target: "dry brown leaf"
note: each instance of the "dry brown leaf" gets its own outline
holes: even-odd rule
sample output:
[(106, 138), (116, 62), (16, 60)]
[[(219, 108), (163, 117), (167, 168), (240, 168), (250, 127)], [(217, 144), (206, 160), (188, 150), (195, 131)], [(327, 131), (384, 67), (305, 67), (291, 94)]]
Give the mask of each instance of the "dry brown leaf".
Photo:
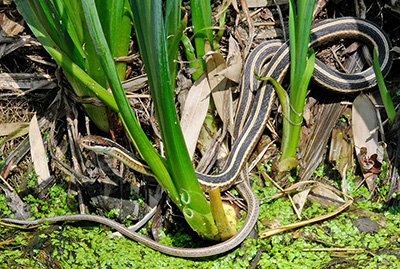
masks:
[(374, 106), (370, 100), (367, 96), (361, 93), (353, 102), (352, 116), (353, 124), (353, 133), (355, 148), (357, 155), (359, 155), (361, 148), (365, 148), (370, 155), (376, 152), (378, 148), (378, 133), (377, 131), (379, 127), (378, 120), (376, 115), (376, 111)]
[(1, 188), (7, 198), (7, 205), (13, 214), (16, 219), (26, 219), (32, 216), (32, 214), (30, 211), (30, 206), (26, 206), (25, 204), (16, 192), (12, 191), (1, 185), (0, 186), (0, 190)]
[(344, 202), (344, 200), (338, 195), (331, 190), (327, 189), (320, 185), (313, 188), (312, 191), (308, 197), (311, 200), (320, 203), (323, 208), (327, 209), (332, 206), (336, 208), (340, 207)]
[(189, 91), (183, 108), (180, 122), (182, 130), (188, 150), (189, 154), (192, 158), (195, 151), (196, 146), (200, 131), (207, 113), (207, 110), (209, 105), (210, 91), (210, 87), (208, 81), (203, 74), (194, 84)]
[(379, 225), (380, 228), (385, 228), (386, 226), (386, 221), (384, 216), (378, 213), (370, 211), (365, 209), (354, 207), (350, 207), (349, 209), (349, 213), (351, 213), (355, 215), (359, 218), (368, 218), (370, 221), (372, 217), (376, 223)]
[(237, 63), (235, 64), (230, 66), (224, 69), (220, 72), (218, 74), (236, 83), (239, 83), (241, 78), (242, 67), (242, 63)]
[(267, 218), (262, 218), (261, 220), (261, 224), (262, 222), (263, 226), (265, 226), (271, 229), (277, 228), (282, 226), (278, 218), (278, 215), (275, 219), (271, 220), (270, 220)]
[(224, 76), (220, 75), (220, 71), (226, 70), (226, 63), (224, 57), (219, 53), (213, 53), (206, 60), (208, 77), (211, 89), (213, 100), (218, 113), (222, 121), (224, 126), (224, 131), (228, 128), (233, 127), (234, 123), (233, 116), (233, 104), (232, 95), (230, 89), (227, 85), (228, 80)]
[(228, 66), (234, 65), (239, 63), (242, 64), (243, 60), (242, 58), (241, 51), (240, 47), (237, 41), (231, 35), (229, 38), (228, 50), (228, 54), (227, 59), (226, 61)]
[(218, 73), (226, 68), (226, 63), (224, 57), (219, 53), (213, 53), (206, 59), (208, 78), (214, 102), (218, 113), (221, 119), (224, 119), (226, 105), (225, 101), (224, 92), (225, 94), (227, 80)]
[(122, 85), (125, 90), (125, 91), (129, 91), (133, 92), (138, 91), (138, 90), (143, 88), (148, 85), (148, 79), (146, 74), (142, 74), (144, 75), (140, 75), (133, 78), (131, 78), (122, 82)]
[(5, 13), (1, 13), (3, 14), (0, 14), (0, 21), (1, 31), (1, 35), (6, 35), (13, 36), (17, 35), (22, 32), (25, 28), (21, 25), (9, 19)]
[(29, 124), (25, 122), (17, 122), (13, 123), (4, 123), (0, 124), (0, 136), (7, 136), (11, 134), (13, 134), (13, 138), (21, 137), (22, 136), (28, 133), (28, 128)]
[(326, 146), (329, 140), (330, 132), (345, 108), (344, 106), (330, 98), (331, 103), (320, 104), (318, 107), (318, 112), (314, 120), (315, 121), (309, 133), (302, 132), (301, 146), (299, 143), (301, 150), (299, 158), (302, 162), (299, 172), (299, 176), (301, 180), (306, 180), (311, 177), (312, 174), (323, 159), (324, 152), (326, 151)]
[(38, 186), (46, 179), (50, 178), (50, 174), (48, 166), (46, 153), (44, 147), (37, 119), (35, 115), (32, 119), (29, 126), (29, 139), (31, 151), (31, 155), (34, 166), (35, 171), (38, 179)]
[(16, 89), (30, 89), (34, 88), (47, 89), (53, 89), (58, 85), (53, 81), (55, 81), (55, 77), (46, 74), (28, 73), (4, 73), (0, 75), (0, 87), (3, 89), (15, 90)]
[(26, 29), (20, 24), (14, 21), (9, 19), (5, 13), (1, 13), (0, 16), (0, 58), (10, 53), (15, 50), (28, 44), (31, 40), (31, 36), (19, 36), (17, 35)]
[(219, 74), (225, 77), (234, 82), (239, 83), (241, 78), (242, 69), (243, 63), (240, 46), (239, 45), (235, 39), (231, 36), (230, 36), (229, 40), (229, 44), (227, 60), (226, 59), (227, 65), (228, 67), (220, 72)]
[(293, 199), (297, 208), (298, 214), (300, 217), (303, 208), (307, 200), (308, 195), (311, 189), (310, 188), (295, 194), (293, 197)]
[[(249, 8), (255, 8), (260, 7), (271, 6), (276, 5), (274, 1), (275, 0), (246, 0)], [(288, 4), (288, 1), (286, 0), (276, 0), (277, 5)]]
[(337, 165), (337, 169), (340, 174), (342, 178), (342, 191), (347, 194), (347, 182), (346, 173), (348, 169), (352, 167), (353, 163), (353, 146), (350, 139), (348, 137), (348, 126), (343, 123), (338, 123), (332, 131), (330, 147), (329, 148), (329, 161), (334, 163)]

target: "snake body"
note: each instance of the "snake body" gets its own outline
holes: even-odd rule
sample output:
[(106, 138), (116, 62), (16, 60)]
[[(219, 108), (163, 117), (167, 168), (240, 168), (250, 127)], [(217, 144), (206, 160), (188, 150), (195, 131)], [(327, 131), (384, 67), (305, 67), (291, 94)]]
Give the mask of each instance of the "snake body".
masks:
[[(224, 169), (220, 174), (212, 175), (197, 174), (200, 185), (205, 191), (218, 187), (225, 190), (232, 186), (236, 181), (245, 163), (262, 133), (270, 114), (275, 97), (274, 91), (271, 85), (259, 82), (255, 77), (254, 70), (258, 73), (281, 82), (287, 72), (290, 60), (289, 49), (289, 42), (284, 43), (280, 41), (268, 41), (257, 46), (249, 56), (246, 62), (241, 83), (241, 93), (235, 127), (235, 142)], [(147, 246), (164, 253), (175, 256), (188, 257), (201, 257), (214, 255), (226, 252), (236, 247), (247, 237), (257, 221), (259, 207), (257, 198), (250, 186), (249, 180), (244, 180), (237, 183), (236, 187), (247, 203), (248, 211), (245, 222), (237, 234), (228, 240), (209, 247), (193, 249), (179, 248), (161, 244), (134, 232), (129, 231), (126, 227), (112, 220), (103, 217), (92, 215), (69, 215), (39, 220), (30, 221), (11, 219), (2, 219), (2, 221), (22, 225), (37, 225), (45, 222), (52, 223), (66, 221), (78, 221), (82, 220), (98, 222), (110, 226), (122, 234)], [(366, 20), (352, 17), (326, 20), (311, 28), (310, 46), (316, 46), (335, 39), (349, 38), (363, 41), (370, 47), (377, 47), (381, 69), (383, 74), (387, 74), (391, 66), (392, 56), (390, 55), (391, 45), (389, 40), (385, 33), (375, 24)], [(370, 88), (376, 85), (376, 79), (372, 66), (357, 74), (344, 74), (331, 69), (317, 60), (313, 76), (316, 81), (326, 88), (339, 92), (348, 93)], [(108, 140), (91, 137), (85, 137), (82, 141), (82, 145), (91, 150), (104, 152), (119, 159), (140, 172), (151, 174), (151, 170), (133, 158), (123, 148)], [(269, 63), (263, 67), (269, 58)]]

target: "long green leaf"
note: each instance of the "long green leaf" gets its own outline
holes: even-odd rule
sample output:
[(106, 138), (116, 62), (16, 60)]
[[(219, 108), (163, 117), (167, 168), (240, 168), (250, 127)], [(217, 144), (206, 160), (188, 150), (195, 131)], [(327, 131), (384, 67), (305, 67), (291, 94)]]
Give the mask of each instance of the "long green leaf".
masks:
[[(314, 66), (314, 53), (310, 54), (311, 59), (307, 59), (308, 48), (313, 10), (315, 4), (314, 0), (301, 0), (297, 1), (297, 16), (295, 11), (294, 1), (290, 0), (289, 15), (290, 54), (291, 64), (291, 77), (290, 104), (291, 108), (288, 119), (284, 119), (284, 121), (289, 121), (283, 124), (284, 139), (282, 141), (281, 149), (282, 153), (281, 157), (281, 161), (287, 158), (295, 158), (300, 133), (302, 118), (302, 114), (304, 107), (307, 89)], [(303, 73), (307, 71), (307, 75)]]
[[(101, 18), (101, 24), (112, 55), (113, 57), (117, 57), (126, 56), (128, 53), (131, 30), (131, 20), (129, 14), (130, 7), (129, 0), (120, 0), (116, 1), (102, 0), (96, 0), (96, 6), (99, 13), (99, 17)], [(126, 63), (121, 62), (115, 63), (120, 79), (123, 80), (125, 75)]]
[(373, 69), (374, 69), (379, 89), (384, 105), (389, 121), (390, 124), (394, 122), (396, 115), (396, 111), (390, 93), (387, 89), (384, 80), (380, 67), (377, 49), (375, 48), (374, 47), (373, 56), (374, 56), (373, 61)]
[(201, 67), (191, 75), (195, 81), (206, 69), (206, 65), (204, 60), (199, 59), (205, 55), (205, 40), (208, 40), (212, 50), (213, 50), (213, 35), (212, 30), (211, 9), (210, 0), (190, 0), (191, 7), (191, 11), (193, 28), (194, 32), (194, 41), (196, 52), (196, 56), (199, 60), (193, 64), (191, 63), (189, 64), (191, 68)]
[(289, 42), (290, 50), (290, 62), (291, 60), (290, 67), (290, 82), (295, 81), (296, 73), (295, 74), (296, 66), (296, 26), (296, 12), (295, 5), (293, 0), (289, 0), (289, 30), (290, 44)]
[[(195, 39), (194, 40), (198, 58), (201, 57), (205, 54), (204, 45), (204, 39), (208, 39), (212, 47), (213, 41), (213, 37), (211, 28), (212, 24), (211, 15), (211, 9), (210, 0), (190, 0), (191, 7), (192, 21), (194, 28)], [(207, 28), (209, 30), (203, 30)]]
[(181, 0), (172, 0), (166, 2), (165, 21), (165, 32), (167, 40), (167, 47), (170, 76), (172, 84), (172, 89), (175, 89), (176, 85), (177, 66), (177, 62), (179, 49), (179, 44), (187, 24), (188, 19), (186, 13), (181, 22), (181, 11), (180, 7), (181, 3)]

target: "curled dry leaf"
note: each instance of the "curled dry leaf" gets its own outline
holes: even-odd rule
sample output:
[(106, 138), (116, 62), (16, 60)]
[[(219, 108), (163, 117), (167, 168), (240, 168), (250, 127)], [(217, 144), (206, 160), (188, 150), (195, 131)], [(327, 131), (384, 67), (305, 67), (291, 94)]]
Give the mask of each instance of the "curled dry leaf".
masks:
[(370, 172), (368, 173), (378, 174), (381, 172), (381, 168), (385, 150), (387, 145), (383, 142), (379, 142), (378, 145), (377, 152), (369, 156), (368, 155), (367, 149), (365, 147), (361, 148), (360, 153), (360, 160), (361, 160), (360, 164), (364, 172)]
[(352, 116), (353, 122), (353, 135), (356, 153), (359, 163), (362, 168), (364, 173), (370, 172), (370, 170), (374, 165), (376, 159), (373, 155), (377, 154), (379, 146), (378, 141), (378, 133), (377, 131), (379, 127), (378, 119), (376, 113), (375, 107), (367, 96), (361, 93), (353, 102)]
[(15, 36), (22, 32), (25, 28), (20, 24), (9, 19), (5, 13), (1, 13), (3, 14), (0, 14), (0, 25), (3, 33), (2, 36), (5, 34), (6, 35), (11, 36)]

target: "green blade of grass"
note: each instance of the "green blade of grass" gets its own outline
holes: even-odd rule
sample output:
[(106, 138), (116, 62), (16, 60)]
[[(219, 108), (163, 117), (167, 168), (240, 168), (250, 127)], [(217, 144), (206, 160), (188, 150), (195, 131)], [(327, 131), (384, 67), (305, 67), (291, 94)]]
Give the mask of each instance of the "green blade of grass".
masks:
[(188, 62), (191, 69), (196, 69), (196, 71), (192, 73), (192, 78), (193, 80), (197, 80), (203, 72), (204, 71), (202, 61), (201, 59), (197, 59), (195, 49), (192, 44), (190, 39), (187, 35), (183, 34), (181, 39), (185, 53)]
[(35, 35), (37, 31), (43, 34), (42, 37), (45, 38), (52, 39), (53, 41), (61, 51), (67, 55), (76, 63), (81, 67), (83, 66), (83, 58), (80, 58), (81, 54), (75, 47), (72, 40), (66, 33), (67, 32), (64, 25), (60, 22), (62, 18), (52, 4), (52, 3), (47, 0), (37, 1), (16, 0), (15, 3), (17, 4), (18, 8), (29, 26), (35, 29), (33, 31)]
[(188, 19), (186, 13), (181, 22), (181, 10), (180, 6), (182, 1), (179, 0), (166, 1), (165, 16), (165, 30), (167, 41), (167, 47), (170, 76), (172, 84), (172, 89), (174, 90), (176, 86), (177, 64), (176, 60), (178, 59), (179, 45), (183, 32), (186, 28)]
[(376, 77), (378, 86), (384, 105), (389, 121), (390, 124), (393, 123), (396, 116), (396, 111), (390, 93), (387, 89), (384, 80), (380, 67), (379, 62), (377, 49), (374, 46), (373, 55), (373, 68), (375, 72)]
[[(306, 66), (307, 56), (311, 25), (312, 19), (312, 15), (314, 8), (315, 0), (301, 0), (297, 2), (298, 4), (296, 24), (297, 29), (295, 35), (296, 44), (295, 45), (295, 67), (294, 71), (297, 78), (293, 81), (291, 81), (291, 88), (298, 88), (301, 81), (301, 74), (303, 73)], [(302, 90), (296, 91), (291, 96), (291, 104), (294, 105), (300, 103), (296, 109), (301, 109), (301, 102), (296, 102), (301, 100), (297, 94), (301, 95)]]
[[(96, 0), (95, 3), (101, 19), (101, 24), (107, 41), (109, 46), (112, 57), (120, 57), (128, 55), (131, 29), (131, 20), (129, 12), (130, 9), (129, 0), (120, 0), (116, 1), (102, 0)], [(115, 63), (118, 74), (120, 79), (123, 80), (125, 76), (126, 66), (126, 62), (118, 62)]]
[(190, 68), (200, 68), (192, 74), (192, 77), (195, 81), (206, 69), (206, 65), (204, 60), (198, 58), (205, 56), (205, 40), (208, 40), (212, 50), (213, 50), (213, 35), (212, 30), (211, 9), (210, 0), (190, 0), (192, 20), (194, 35), (194, 41), (196, 52), (196, 58), (200, 60), (193, 63), (189, 63)]
[[(209, 0), (190, 0), (191, 7), (192, 21), (194, 29), (195, 39), (194, 37), (195, 46), (197, 53), (197, 57), (201, 57), (205, 55), (204, 40), (208, 39), (211, 45), (213, 44), (213, 36), (211, 28), (212, 27), (211, 12), (211, 6)], [(203, 30), (207, 28), (209, 30)]]
[(296, 12), (295, 5), (293, 1), (294, 0), (289, 0), (289, 30), (290, 44), (289, 42), (290, 50), (290, 81), (295, 81), (296, 73), (295, 75), (296, 65), (296, 22), (295, 24), (296, 18)]
[[(299, 85), (300, 89), (307, 89), (313, 73), (315, 64), (315, 52), (313, 49), (309, 49), (308, 52), (306, 64), (305, 68), (302, 75), (304, 75), (302, 77)], [(303, 98), (300, 100), (305, 100), (305, 96), (307, 95), (304, 94)], [(304, 91), (304, 93), (308, 92), (306, 91)]]
[(82, 12), (82, 8), (78, 5), (78, 1), (71, 1), (55, 0), (54, 3), (56, 7), (60, 14), (60, 18), (75, 47), (79, 53), (81, 57), (79, 58), (85, 58), (85, 53), (82, 44), (84, 43), (83, 38), (82, 17), (83, 16)]

